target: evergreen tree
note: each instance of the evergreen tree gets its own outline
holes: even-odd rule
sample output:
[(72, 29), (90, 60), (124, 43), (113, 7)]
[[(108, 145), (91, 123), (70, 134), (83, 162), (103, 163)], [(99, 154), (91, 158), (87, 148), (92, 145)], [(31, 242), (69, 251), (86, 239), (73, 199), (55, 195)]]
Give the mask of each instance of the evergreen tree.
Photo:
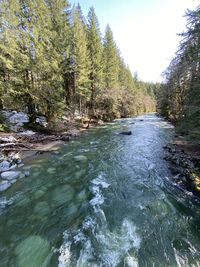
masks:
[(119, 76), (118, 78), (119, 70), (119, 52), (115, 42), (113, 38), (113, 34), (111, 29), (109, 25), (107, 25), (104, 39), (103, 50), (103, 54), (104, 74), (104, 85), (106, 89), (114, 89), (118, 88), (119, 84)]
[(90, 85), (91, 95), (89, 109), (90, 107), (91, 116), (95, 115), (96, 102), (96, 98), (98, 94), (102, 91), (100, 91), (102, 84), (102, 48), (101, 35), (97, 16), (96, 16), (94, 8), (92, 7), (89, 12), (88, 15), (88, 39), (89, 61), (89, 73)]
[[(89, 65), (88, 52), (87, 37), (86, 26), (81, 10), (80, 6), (73, 6), (72, 13), (72, 31), (71, 54), (71, 64), (73, 75), (74, 92), (75, 104), (78, 104), (80, 114), (83, 112), (82, 107), (90, 98), (91, 91), (89, 89)], [(75, 110), (75, 105), (73, 108), (73, 113)]]

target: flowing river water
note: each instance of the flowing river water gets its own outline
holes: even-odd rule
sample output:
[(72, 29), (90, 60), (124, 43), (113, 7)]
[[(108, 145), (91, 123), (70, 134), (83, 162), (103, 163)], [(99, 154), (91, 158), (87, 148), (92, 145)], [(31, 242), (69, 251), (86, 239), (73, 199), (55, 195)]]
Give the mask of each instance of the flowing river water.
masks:
[[(10, 189), (0, 195), (0, 266), (5, 267), (114, 267), (131, 267), (200, 266), (200, 215), (199, 204), (193, 199), (176, 188), (170, 181), (171, 174), (167, 163), (164, 159), (164, 146), (170, 141), (174, 133), (173, 126), (154, 114), (139, 117), (121, 120), (93, 129), (88, 133), (61, 147), (59, 151), (38, 157), (22, 167), (22, 171), (30, 170), (30, 175), (20, 180)], [(128, 136), (118, 134), (126, 130), (131, 130), (133, 134)]]

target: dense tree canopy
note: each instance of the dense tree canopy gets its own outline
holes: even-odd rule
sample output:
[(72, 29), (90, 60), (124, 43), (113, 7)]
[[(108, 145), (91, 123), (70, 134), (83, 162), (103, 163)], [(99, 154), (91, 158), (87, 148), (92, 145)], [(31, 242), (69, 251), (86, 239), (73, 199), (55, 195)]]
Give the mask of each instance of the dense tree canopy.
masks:
[[(133, 115), (154, 110), (155, 103), (153, 94), (148, 84), (140, 81), (132, 75), (129, 69), (124, 62), (113, 36), (112, 29), (108, 25), (103, 39), (101, 34), (98, 20), (93, 7), (89, 11), (87, 19), (83, 16), (80, 5), (71, 7), (67, 0), (17, 0), (1, 0), (0, 6), (0, 108), (27, 111), (33, 120), (37, 114), (44, 114), (51, 120), (64, 114), (86, 116), (92, 118), (108, 120), (118, 117)], [(185, 44), (183, 49), (191, 52), (194, 42), (190, 39), (191, 47)], [(191, 23), (196, 25), (194, 12)], [(200, 66), (191, 66), (193, 71)], [(196, 90), (194, 85), (193, 90)]]
[(182, 34), (182, 40), (178, 51), (175, 58), (172, 61), (165, 73), (166, 81), (162, 86), (162, 90), (158, 93), (158, 107), (161, 113), (162, 114), (180, 125), (185, 132), (194, 135), (200, 131), (200, 6), (198, 6), (196, 10), (192, 11), (188, 10), (186, 14), (187, 20), (187, 31)]

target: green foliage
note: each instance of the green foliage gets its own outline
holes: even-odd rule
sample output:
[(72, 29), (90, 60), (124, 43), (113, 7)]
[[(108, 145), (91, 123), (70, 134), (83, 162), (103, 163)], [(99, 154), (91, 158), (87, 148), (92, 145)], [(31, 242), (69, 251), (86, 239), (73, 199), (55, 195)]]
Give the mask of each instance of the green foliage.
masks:
[(166, 79), (166, 83), (161, 86), (161, 91), (157, 94), (158, 100), (158, 107), (161, 113), (179, 125), (179, 129), (190, 134), (197, 132), (200, 128), (200, 92), (199, 88), (200, 84), (200, 6), (198, 6), (196, 10), (192, 11), (187, 11), (186, 15), (188, 20), (187, 27), (187, 32), (182, 34), (183, 38), (176, 56), (172, 61), (170, 65), (165, 73)]
[(4, 116), (0, 113), (0, 132), (9, 132), (9, 128), (6, 123)]
[(80, 5), (71, 8), (67, 0), (25, 0), (13, 1), (1, 0), (0, 5), (0, 108), (16, 109), (28, 112), (33, 121), (37, 114), (41, 113), (47, 116), (49, 121), (53, 121), (65, 114), (85, 116), (110, 120), (116, 117), (133, 115), (154, 110), (155, 105), (152, 85), (141, 82), (134, 78), (122, 58), (113, 37), (112, 29), (107, 26), (104, 38), (102, 38), (98, 21), (94, 8), (89, 9), (87, 21), (83, 16)]

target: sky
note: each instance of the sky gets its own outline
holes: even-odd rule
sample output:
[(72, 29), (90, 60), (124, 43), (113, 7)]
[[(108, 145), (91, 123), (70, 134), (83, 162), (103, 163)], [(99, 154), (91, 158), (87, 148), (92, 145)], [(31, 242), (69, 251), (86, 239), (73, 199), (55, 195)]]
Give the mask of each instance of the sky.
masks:
[(162, 72), (168, 67), (176, 52), (181, 38), (178, 34), (184, 32), (186, 28), (186, 19), (184, 15), (187, 9), (194, 10), (198, 5), (199, 0), (77, 0), (69, 0), (71, 4), (80, 3), (83, 13), (86, 17), (90, 7), (94, 6), (100, 24), (102, 35), (104, 35), (106, 25), (109, 24), (113, 32), (114, 38), (121, 52), (121, 54), (133, 74), (137, 72), (139, 79), (148, 82), (159, 82), (163, 80)]

